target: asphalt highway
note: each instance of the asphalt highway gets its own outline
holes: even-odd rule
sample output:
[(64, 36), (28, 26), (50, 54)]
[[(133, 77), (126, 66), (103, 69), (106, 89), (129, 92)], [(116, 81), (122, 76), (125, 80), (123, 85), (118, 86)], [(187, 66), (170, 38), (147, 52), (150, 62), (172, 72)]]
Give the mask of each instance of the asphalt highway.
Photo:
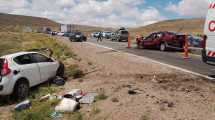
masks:
[(135, 44), (132, 44), (132, 48), (127, 48), (127, 43), (119, 42), (114, 42), (106, 39), (101, 42), (97, 42), (97, 40), (95, 39), (88, 39), (88, 42), (112, 48), (115, 50), (116, 50), (129, 53), (136, 55), (141, 56), (152, 59), (152, 60), (159, 61), (159, 62), (171, 65), (185, 69), (196, 73), (211, 77), (214, 77), (215, 75), (215, 65), (211, 64), (207, 64), (203, 62), (202, 63), (201, 56), (195, 55), (189, 55), (190, 58), (188, 59), (184, 59), (182, 53), (174, 51), (175, 52), (170, 51), (164, 52), (158, 50), (144, 49), (138, 49)]

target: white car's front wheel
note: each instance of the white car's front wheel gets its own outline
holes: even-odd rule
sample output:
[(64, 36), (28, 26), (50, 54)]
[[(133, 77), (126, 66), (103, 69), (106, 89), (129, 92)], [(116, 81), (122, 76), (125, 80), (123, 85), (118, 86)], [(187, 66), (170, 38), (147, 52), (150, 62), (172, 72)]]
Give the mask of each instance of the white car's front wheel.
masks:
[(64, 76), (65, 68), (64, 64), (60, 61), (59, 60), (59, 65), (56, 76), (62, 77), (63, 79)]

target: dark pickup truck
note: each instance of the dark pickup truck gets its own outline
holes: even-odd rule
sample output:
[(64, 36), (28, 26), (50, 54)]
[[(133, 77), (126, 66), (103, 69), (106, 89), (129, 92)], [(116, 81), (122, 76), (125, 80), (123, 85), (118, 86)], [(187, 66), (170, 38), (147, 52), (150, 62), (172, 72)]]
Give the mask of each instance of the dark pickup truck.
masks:
[(112, 33), (111, 38), (112, 42), (113, 41), (124, 42), (122, 41), (127, 42), (128, 41), (129, 33), (125, 28), (122, 28), (118, 30), (114, 33)]
[(81, 32), (74, 32), (72, 33), (71, 33), (69, 37), (70, 41), (75, 42), (83, 42), (87, 40), (87, 37)]

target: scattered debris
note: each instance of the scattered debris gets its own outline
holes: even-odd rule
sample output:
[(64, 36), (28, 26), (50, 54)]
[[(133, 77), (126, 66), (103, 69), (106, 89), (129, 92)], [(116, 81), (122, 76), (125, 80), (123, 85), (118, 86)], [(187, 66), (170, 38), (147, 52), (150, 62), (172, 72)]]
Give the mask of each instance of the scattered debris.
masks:
[(16, 105), (15, 108), (16, 111), (19, 111), (27, 109), (31, 107), (31, 103), (30, 100), (26, 100)]
[(166, 105), (170, 108), (174, 107), (174, 103), (172, 102), (170, 102)]
[(132, 85), (131, 85), (127, 84), (129, 85), (125, 85), (122, 87), (132, 88)]
[(114, 102), (119, 102), (118, 98), (112, 98), (111, 101)]
[(83, 92), (79, 89), (73, 89), (73, 90), (67, 93), (62, 97), (66, 98), (70, 98), (75, 100), (78, 101), (83, 97)]
[(61, 118), (62, 116), (63, 115), (58, 112), (53, 112), (51, 115), (52, 118), (56, 120), (57, 119)]
[(81, 104), (90, 104), (94, 102), (95, 101), (95, 97), (99, 94), (95, 93), (88, 93), (82, 97), (79, 101)]
[(62, 78), (58, 76), (57, 75), (55, 79), (54, 77), (53, 83), (59, 86), (63, 86), (65, 84), (65, 80)]
[(52, 94), (48, 94), (46, 95), (41, 97), (40, 100), (40, 101), (44, 101), (49, 99), (51, 95)]
[[(79, 89), (74, 89), (69, 92), (65, 94), (59, 96), (55, 94), (48, 94), (44, 96), (41, 97), (40, 100), (41, 101), (57, 99), (61, 99), (60, 105), (59, 103), (55, 108), (55, 113), (54, 111), (51, 115), (53, 119), (56, 119), (61, 117), (61, 114), (58, 112), (73, 112), (77, 109), (78, 109), (80, 103), (83, 104), (91, 104), (95, 101), (95, 97), (99, 95), (96, 93), (91, 93), (93, 92), (89, 93), (83, 94), (83, 91)], [(24, 102), (26, 103), (21, 103), (24, 104), (28, 104), (28, 102)], [(22, 108), (20, 109), (24, 109), (26, 108)]]
[(134, 90), (128, 90), (128, 94), (131, 95), (136, 95), (138, 92)]
[(48, 94), (46, 95), (41, 97), (40, 100), (40, 101), (44, 101), (50, 99), (48, 100), (58, 99), (62, 99), (62, 97), (60, 96), (55, 95), (57, 94), (50, 95), (52, 94)]
[(176, 105), (172, 102), (170, 102), (166, 100), (161, 100), (160, 104), (164, 107), (167, 106), (165, 107), (171, 108), (175, 106)]
[(66, 98), (63, 98), (59, 105), (58, 104), (55, 108), (55, 111), (60, 112), (74, 112), (77, 108), (79, 103), (74, 100)]
[(159, 82), (156, 80), (156, 75), (153, 75), (153, 77), (152, 82), (157, 83)]

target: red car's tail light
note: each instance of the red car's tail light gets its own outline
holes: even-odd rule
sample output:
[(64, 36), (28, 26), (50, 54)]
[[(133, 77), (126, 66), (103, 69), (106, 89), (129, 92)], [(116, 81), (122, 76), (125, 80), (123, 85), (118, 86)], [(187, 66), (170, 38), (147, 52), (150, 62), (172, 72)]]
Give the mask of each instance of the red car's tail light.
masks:
[(8, 62), (5, 58), (3, 65), (2, 64), (1, 74), (2, 76), (6, 76), (6, 75), (10, 74), (11, 71), (8, 64)]

